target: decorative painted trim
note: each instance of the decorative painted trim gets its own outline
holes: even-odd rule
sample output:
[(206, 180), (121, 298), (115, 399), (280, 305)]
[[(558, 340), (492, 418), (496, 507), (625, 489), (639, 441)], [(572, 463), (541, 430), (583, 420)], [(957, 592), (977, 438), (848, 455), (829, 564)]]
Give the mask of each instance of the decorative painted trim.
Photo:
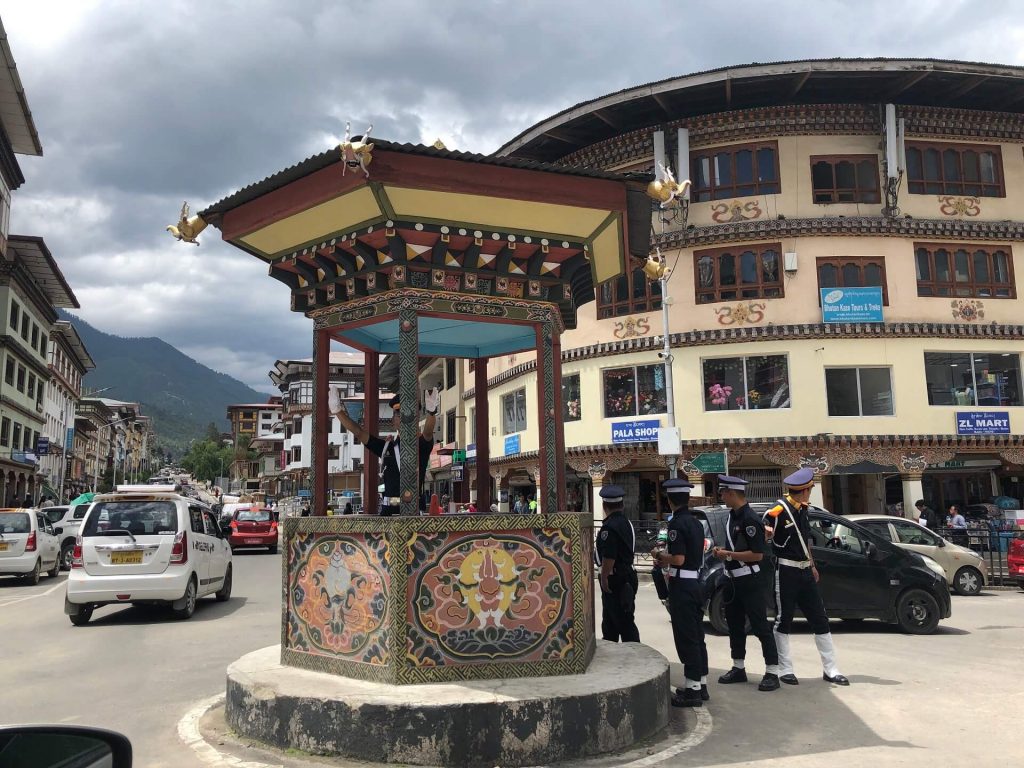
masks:
[(945, 216), (963, 216), (974, 217), (980, 215), (981, 211), (981, 201), (979, 197), (969, 196), (962, 197), (947, 195), (937, 197), (940, 205), (940, 213)]

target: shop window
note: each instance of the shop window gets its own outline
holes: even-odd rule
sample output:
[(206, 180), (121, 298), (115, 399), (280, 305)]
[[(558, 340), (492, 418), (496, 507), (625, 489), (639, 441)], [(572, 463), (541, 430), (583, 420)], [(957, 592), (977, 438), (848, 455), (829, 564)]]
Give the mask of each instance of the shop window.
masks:
[(445, 418), (445, 443), (457, 443), (456, 430), (456, 413), (455, 409), (447, 411)]
[(765, 355), (761, 356), (704, 359), (702, 363), (704, 395), (705, 411), (790, 408), (790, 391), (788, 377), (788, 363), (786, 355)]
[(931, 297), (1015, 298), (1015, 289), (1011, 252), (1009, 247), (993, 249), (943, 244), (918, 244), (914, 245), (918, 296)]
[(662, 364), (609, 369), (603, 371), (604, 397), (604, 414), (606, 418), (626, 416), (633, 416), (665, 413), (667, 408), (667, 399), (665, 385), (665, 370)]
[[(882, 287), (883, 304), (888, 306), (887, 286), (884, 259), (872, 257), (817, 258), (818, 289), (827, 288), (862, 287)], [(820, 304), (820, 292), (817, 300)]]
[(777, 141), (766, 142), (708, 149), (691, 154), (691, 198), (697, 202), (756, 195), (777, 194), (781, 191)]
[(1000, 147), (993, 145), (974, 145), (916, 141), (906, 143), (906, 155), (908, 191), (913, 194), (946, 195), (965, 195), (981, 197), (1005, 197)]
[(562, 377), (562, 416), (563, 422), (577, 421), (581, 419), (580, 374), (572, 374)]
[(939, 353), (925, 353), (925, 371), (929, 405), (976, 406), (1022, 406), (1020, 358), (1016, 353)]
[(510, 434), (525, 431), (526, 427), (526, 388), (505, 395), (501, 397), (502, 408), (502, 434)]
[(661, 285), (659, 281), (651, 281), (640, 268), (635, 268), (618, 277), (601, 283), (597, 291), (597, 310), (599, 319), (657, 310), (661, 308)]
[(887, 367), (864, 367), (860, 368), (825, 368), (826, 390), (829, 416), (890, 416), (894, 414), (891, 378), (891, 370)]
[(874, 155), (853, 155), (835, 156), (814, 156), (810, 157), (812, 184), (812, 199), (815, 204), (843, 203), (880, 203), (879, 172), (878, 158)]
[(708, 303), (757, 298), (780, 298), (785, 295), (780, 264), (781, 245), (777, 243), (695, 251), (694, 256), (696, 303)]

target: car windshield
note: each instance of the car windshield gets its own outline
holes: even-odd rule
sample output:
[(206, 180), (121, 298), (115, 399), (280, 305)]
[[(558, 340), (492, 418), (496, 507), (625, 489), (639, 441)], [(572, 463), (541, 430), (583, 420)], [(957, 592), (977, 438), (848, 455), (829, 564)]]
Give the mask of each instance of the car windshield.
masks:
[(44, 513), (48, 521), (52, 523), (58, 523), (63, 517), (68, 508), (63, 506), (59, 507), (56, 506), (44, 509)]
[(82, 536), (91, 536), (104, 535), (108, 532), (127, 531), (133, 535), (162, 534), (174, 534), (178, 531), (176, 506), (173, 501), (110, 501), (95, 504), (88, 515), (83, 530)]
[(266, 522), (271, 520), (272, 511), (264, 509), (258, 510), (239, 510), (236, 514), (236, 519), (240, 522)]
[(29, 514), (22, 512), (0, 512), (0, 533), (6, 534), (23, 533), (28, 533), (31, 531)]
[(860, 533), (847, 525), (833, 521), (827, 518), (811, 517), (809, 523), (812, 541), (812, 546), (816, 547), (839, 550), (859, 554), (863, 553), (863, 546)]

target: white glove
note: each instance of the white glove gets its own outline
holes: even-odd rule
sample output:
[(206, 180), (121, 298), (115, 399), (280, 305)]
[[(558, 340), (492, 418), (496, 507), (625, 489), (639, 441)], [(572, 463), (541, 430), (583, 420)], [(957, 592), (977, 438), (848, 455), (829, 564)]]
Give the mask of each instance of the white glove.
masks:
[(328, 407), (331, 414), (336, 414), (341, 411), (342, 405), (338, 387), (331, 387), (329, 390)]
[(437, 414), (440, 406), (440, 397), (438, 388), (425, 390), (424, 397), (424, 402), (425, 410), (430, 414)]

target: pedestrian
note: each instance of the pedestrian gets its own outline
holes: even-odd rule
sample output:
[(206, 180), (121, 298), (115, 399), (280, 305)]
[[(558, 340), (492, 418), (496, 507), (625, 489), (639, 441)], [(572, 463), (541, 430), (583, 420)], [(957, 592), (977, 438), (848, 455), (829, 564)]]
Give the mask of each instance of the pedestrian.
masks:
[(305, 517), (310, 516), (311, 510), (309, 504), (302, 506), (300, 516)]
[(514, 514), (522, 514), (526, 512), (526, 506), (524, 497), (522, 494), (518, 494), (514, 506)]
[(949, 508), (949, 512), (946, 523), (951, 530), (951, 536), (953, 543), (962, 546), (968, 546), (967, 524), (965, 518), (962, 514), (958, 505), (952, 504)]
[(351, 502), (346, 502), (343, 512), (344, 515), (349, 515), (353, 514), (353, 507)]
[(468, 505), (466, 510), (468, 514), (477, 514), (477, 509), (475, 501), (471, 500)]
[(677, 689), (671, 700), (673, 707), (699, 707), (710, 698), (707, 687), (708, 662), (703, 626), (703, 600), (699, 579), (704, 552), (704, 529), (688, 508), (689, 496), (693, 485), (683, 478), (667, 479), (662, 485), (673, 513), (668, 529), (668, 550), (657, 548), (650, 554), (656, 564), (666, 571), (669, 583), (669, 609), (676, 652), (683, 666), (685, 680), (683, 689)]
[(530, 494), (528, 503), (527, 507), (530, 514), (537, 514), (539, 508), (538, 503), (536, 499), (534, 494)]
[(749, 619), (752, 633), (759, 639), (766, 667), (766, 671), (757, 688), (761, 691), (779, 690), (779, 658), (772, 628), (767, 619), (767, 609), (759, 575), (766, 545), (763, 522), (747, 503), (746, 494), (747, 481), (733, 476), (719, 475), (717, 479), (722, 501), (731, 509), (725, 531), (728, 548), (717, 546), (712, 550), (715, 557), (723, 561), (732, 596), (727, 600), (725, 611), (729, 632), (732, 668), (718, 679), (720, 685), (747, 682), (745, 667), (746, 635), (746, 623)]
[(495, 502), (490, 505), (490, 514), (496, 514), (500, 513), (500, 507), (498, 503)]
[[(370, 433), (349, 416), (341, 401), (337, 388), (331, 387), (328, 406), (331, 413), (338, 418), (342, 425), (372, 452), (381, 458), (380, 475), (384, 488), (380, 508), (380, 515), (385, 516), (399, 515), (401, 499), (400, 438), (396, 436), (385, 439)], [(439, 391), (435, 388), (424, 392), (424, 403), (427, 414), (418, 437), (418, 488), (414, 499), (419, 498), (422, 507), (422, 490), (426, 471), (434, 443), (433, 437), (440, 400)], [(394, 431), (399, 433), (401, 422), (400, 413), (401, 403), (399, 395), (395, 395), (389, 402), (393, 412), (392, 422)]]
[(54, 506), (54, 502), (49, 495), (44, 495), (42, 501), (39, 505), (41, 509), (44, 508), (48, 508)]
[(596, 549), (599, 557), (602, 606), (602, 621), (601, 626), (603, 639), (613, 642), (640, 642), (639, 631), (635, 622), (635, 599), (638, 587), (638, 578), (633, 566), (635, 547), (635, 532), (631, 522), (623, 515), (624, 490), (618, 485), (608, 485), (601, 488), (605, 518), (597, 538)]
[(30, 494), (26, 493), (22, 503), (22, 508), (29, 508), (33, 507), (33, 500)]
[(791, 685), (799, 685), (799, 680), (794, 674), (790, 649), (790, 636), (795, 610), (799, 608), (811, 627), (822, 664), (824, 680), (843, 686), (849, 685), (849, 680), (839, 672), (833, 639), (818, 587), (820, 576), (807, 544), (811, 536), (808, 514), (808, 506), (814, 482), (813, 469), (803, 468), (786, 477), (783, 481), (788, 493), (766, 514), (774, 518), (772, 544), (777, 560), (775, 579), (776, 615), (774, 634), (778, 653), (781, 682)]

